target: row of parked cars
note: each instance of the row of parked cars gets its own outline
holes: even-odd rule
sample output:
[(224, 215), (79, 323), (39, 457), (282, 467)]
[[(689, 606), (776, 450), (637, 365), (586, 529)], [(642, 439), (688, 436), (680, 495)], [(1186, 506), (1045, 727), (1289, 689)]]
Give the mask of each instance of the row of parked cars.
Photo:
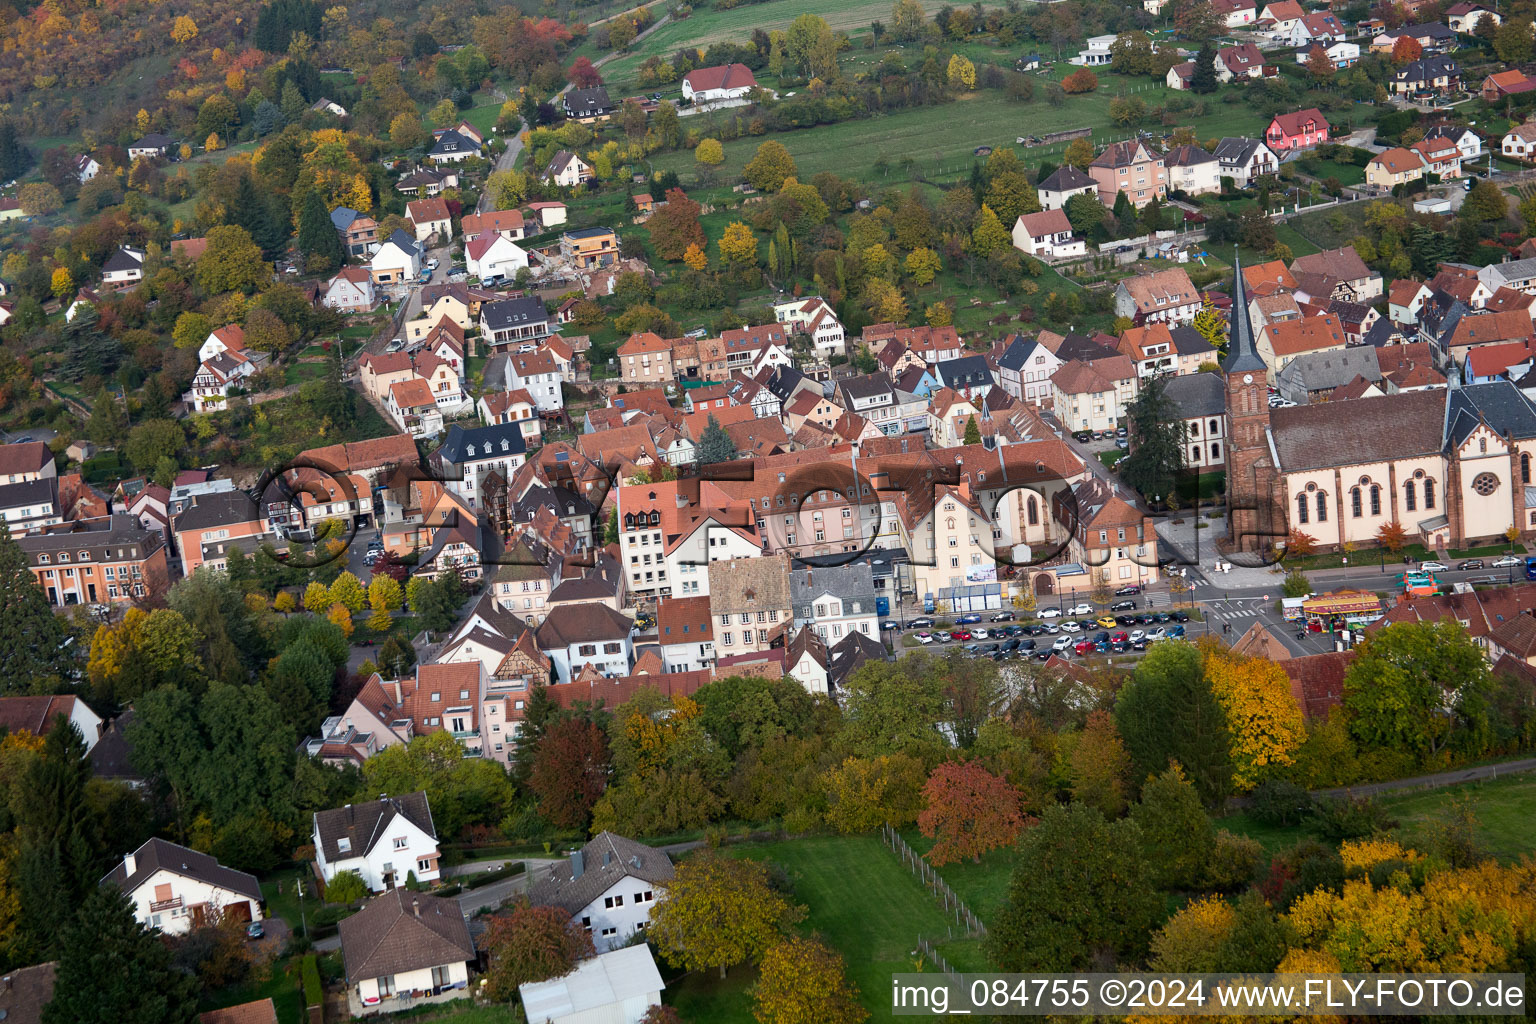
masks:
[[(1051, 653), (1122, 653), (1131, 649), (1140, 650), (1157, 639), (1185, 636), (1189, 614), (1183, 611), (1105, 615), (1097, 618), (989, 628), (958, 628), (946, 631), (922, 629), (913, 636), (923, 646), (962, 643), (968, 653), (1027, 656), (1043, 643), (1038, 637), (1057, 636), (1044, 650), (1042, 660)], [(993, 642), (984, 648), (982, 641)]]

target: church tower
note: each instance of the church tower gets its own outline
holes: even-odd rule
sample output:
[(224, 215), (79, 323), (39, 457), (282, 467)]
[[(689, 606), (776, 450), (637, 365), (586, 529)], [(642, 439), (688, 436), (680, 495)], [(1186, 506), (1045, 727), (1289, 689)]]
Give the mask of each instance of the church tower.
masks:
[(1269, 547), (1270, 517), (1269, 476), (1258, 464), (1269, 468), (1268, 438), (1269, 418), (1266, 364), (1257, 352), (1251, 326), (1241, 261), (1239, 256), (1234, 260), (1235, 272), (1228, 352), (1220, 367), (1224, 376), (1228, 425), (1226, 471), (1228, 543), (1236, 550), (1265, 550)]

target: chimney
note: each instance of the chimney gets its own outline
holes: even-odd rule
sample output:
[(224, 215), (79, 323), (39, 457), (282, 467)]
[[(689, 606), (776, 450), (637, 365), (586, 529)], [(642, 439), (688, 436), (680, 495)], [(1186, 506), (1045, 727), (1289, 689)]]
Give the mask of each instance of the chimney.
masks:
[(584, 872), (584, 857), (581, 850), (575, 850), (570, 853), (569, 857), (571, 870), (572, 880), (579, 879)]
[[(125, 875), (130, 876), (136, 872), (136, 857), (135, 853), (129, 853), (124, 855), (124, 863)], [(6, 978), (7, 982), (9, 982), (9, 978)]]
[(414, 916), (418, 918), (421, 916), (420, 912), (419, 899), (413, 896), (412, 905)]

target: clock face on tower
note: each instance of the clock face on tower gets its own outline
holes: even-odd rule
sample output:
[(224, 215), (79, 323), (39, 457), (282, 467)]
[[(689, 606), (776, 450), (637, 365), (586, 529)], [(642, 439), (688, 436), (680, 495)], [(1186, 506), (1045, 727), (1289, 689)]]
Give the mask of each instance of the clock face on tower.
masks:
[(1253, 381), (1253, 375), (1250, 373), (1246, 373), (1242, 379), (1244, 384), (1251, 384)]

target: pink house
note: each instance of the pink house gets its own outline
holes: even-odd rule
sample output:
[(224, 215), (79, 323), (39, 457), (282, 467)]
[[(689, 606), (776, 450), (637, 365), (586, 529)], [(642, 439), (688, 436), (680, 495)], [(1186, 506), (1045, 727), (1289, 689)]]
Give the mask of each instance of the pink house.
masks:
[(1275, 115), (1266, 132), (1265, 140), (1270, 149), (1277, 153), (1287, 150), (1309, 148), (1328, 142), (1330, 126), (1324, 115), (1317, 108), (1310, 108), (1291, 113)]

